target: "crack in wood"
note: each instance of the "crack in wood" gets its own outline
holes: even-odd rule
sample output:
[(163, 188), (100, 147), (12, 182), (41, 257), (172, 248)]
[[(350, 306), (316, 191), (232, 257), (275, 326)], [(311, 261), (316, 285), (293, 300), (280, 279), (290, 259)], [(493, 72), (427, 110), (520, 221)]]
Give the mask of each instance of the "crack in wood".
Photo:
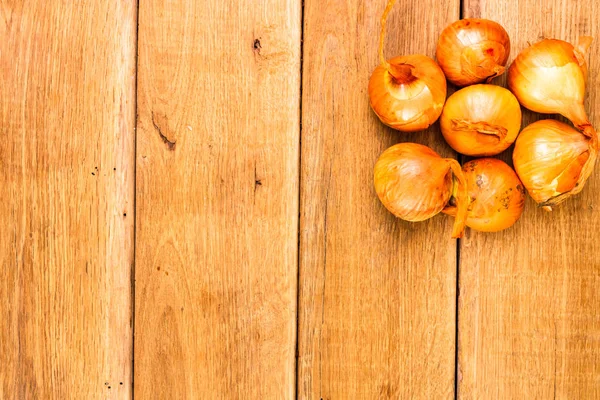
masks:
[(153, 111), (151, 114), (152, 123), (154, 127), (158, 133), (163, 142), (167, 147), (169, 151), (174, 151), (176, 146), (176, 141), (172, 141), (167, 138), (167, 137), (162, 131), (160, 127), (157, 123), (155, 119), (155, 115)]

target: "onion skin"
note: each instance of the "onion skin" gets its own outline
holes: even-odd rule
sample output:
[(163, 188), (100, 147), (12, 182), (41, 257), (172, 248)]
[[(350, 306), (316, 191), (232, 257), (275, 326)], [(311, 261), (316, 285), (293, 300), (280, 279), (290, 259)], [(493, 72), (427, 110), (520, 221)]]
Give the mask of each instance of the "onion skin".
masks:
[(431, 149), (423, 145), (412, 143), (400, 143), (389, 148), (381, 154), (375, 166), (374, 173), (374, 184), (377, 195), (384, 206), (392, 213), (401, 219), (414, 222), (428, 219), (441, 212), (447, 204), (455, 191), (457, 200), (457, 215), (453, 230), (453, 237), (461, 237), (463, 232), (467, 209), (467, 193), (466, 184), (460, 166), (456, 160), (450, 159), (444, 159)]
[(592, 129), (584, 107), (585, 87), (587, 76), (587, 66), (585, 60), (585, 55), (592, 41), (592, 37), (581, 37), (576, 47), (565, 41), (554, 39), (545, 39), (525, 49), (519, 54), (511, 65), (508, 72), (508, 86), (523, 106), (533, 111), (546, 114), (561, 114), (572, 122), (580, 130)]
[(372, 109), (384, 124), (394, 129), (405, 132), (414, 132), (424, 130), (433, 124), (440, 116), (445, 102), (447, 89), (446, 80), (442, 71), (435, 61), (424, 55), (397, 56), (387, 62), (389, 67), (381, 64), (374, 70), (369, 81), (368, 90)]
[(598, 145), (597, 137), (594, 130), (591, 137), (574, 129), (570, 126), (561, 122), (553, 120), (541, 120), (530, 125), (522, 131), (516, 141), (513, 156), (513, 163), (519, 177), (533, 199), (548, 211), (569, 197), (578, 193), (582, 190), (593, 169), (597, 157)]
[[(494, 158), (483, 158), (471, 161), (465, 164), (462, 169), (465, 176), (470, 201), (466, 223), (467, 226), (478, 231), (487, 232), (496, 232), (509, 228), (521, 217), (525, 203), (525, 189), (515, 172), (512, 168), (502, 161)], [(444, 213), (451, 215), (456, 215), (456, 207), (449, 206), (444, 209)]]
[(470, 156), (486, 156), (495, 155), (505, 150), (515, 141), (521, 126), (521, 109), (518, 101), (514, 95), (508, 90), (499, 86), (486, 84), (478, 84), (461, 89), (450, 96), (446, 102), (440, 121), (442, 134), (449, 145), (458, 152)]
[(458, 86), (465, 86), (485, 82), (489, 82), (495, 77), (504, 73), (506, 64), (510, 53), (510, 40), (507, 32), (499, 23), (484, 19), (462, 19), (451, 24), (442, 31), (436, 50), (436, 58), (448, 80)]

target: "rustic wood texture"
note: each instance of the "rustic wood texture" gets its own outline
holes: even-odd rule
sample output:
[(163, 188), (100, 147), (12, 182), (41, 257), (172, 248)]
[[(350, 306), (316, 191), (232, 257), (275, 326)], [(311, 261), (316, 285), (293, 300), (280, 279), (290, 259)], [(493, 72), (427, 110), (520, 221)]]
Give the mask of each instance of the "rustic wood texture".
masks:
[[(459, 352), (458, 391), (460, 399), (600, 399), (600, 262), (597, 235), (600, 230), (600, 179), (597, 171), (589, 180), (583, 192), (549, 213), (537, 208), (532, 200), (528, 201), (523, 217), (512, 229), (496, 234), (469, 232), (461, 243), (459, 281)], [(512, 43), (510, 62), (529, 42), (534, 43), (545, 36), (574, 42), (581, 35), (594, 35), (598, 40), (600, 5), (592, 0), (574, 2), (522, 0), (503, 2), (469, 0), (465, 3), (464, 16), (489, 18), (499, 22), (508, 30)], [(596, 41), (591, 48), (587, 109), (595, 126), (599, 127), (600, 47)], [(523, 126), (541, 118), (530, 112), (525, 112)], [(500, 157), (510, 161), (510, 151)]]
[(0, 368), (0, 399), (71, 399), (130, 398), (132, 386), (131, 270), (133, 259), (133, 230), (136, 6), (135, 1), (101, 2), (62, 1), (34, 2), (3, 0), (0, 4), (0, 60), (2, 75), (0, 86), (0, 221)]
[(295, 389), (295, 364), (298, 238), (301, 0), (181, 1), (150, 0), (140, 2), (138, 91), (137, 204), (135, 351), (135, 396), (141, 398), (205, 398), (276, 399), (293, 398)]
[[(304, 399), (410, 398), (415, 399), (452, 398), (454, 390), (455, 350), (456, 241), (450, 239), (452, 219), (440, 215), (423, 223), (408, 223), (395, 218), (380, 204), (373, 188), (373, 167), (382, 150), (400, 141), (413, 141), (429, 145), (445, 156), (453, 156), (437, 128), (418, 134), (403, 134), (384, 127), (369, 108), (367, 86), (370, 74), (378, 63), (377, 48), (381, 14), (386, 2), (361, 0), (329, 1), (305, 0), (303, 69), (300, 269), (298, 397)], [(420, 53), (433, 56), (440, 29), (459, 17), (459, 2), (399, 0), (388, 19), (387, 56)]]

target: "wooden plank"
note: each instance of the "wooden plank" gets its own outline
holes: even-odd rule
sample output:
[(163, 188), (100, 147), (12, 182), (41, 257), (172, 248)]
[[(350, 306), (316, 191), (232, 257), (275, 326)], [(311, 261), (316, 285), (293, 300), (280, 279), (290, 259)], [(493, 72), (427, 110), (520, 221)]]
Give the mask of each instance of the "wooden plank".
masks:
[(256, 0), (235, 1), (201, 0), (176, 3), (162, 0), (140, 2), (138, 104), (136, 294), (135, 335), (135, 395), (141, 398), (246, 398), (261, 399), (294, 397), (295, 371), (298, 215), (301, 0)]
[[(377, 48), (381, 14), (387, 2), (362, 0), (330, 1), (305, 0), (303, 72), (301, 199), (301, 228), (299, 328), (298, 395), (301, 399), (382, 398), (452, 398), (454, 393), (455, 341), (456, 242), (450, 239), (452, 220), (441, 215), (423, 223), (408, 223), (395, 218), (381, 205), (373, 189), (373, 166), (382, 151), (398, 141), (413, 141), (429, 145), (444, 156), (453, 156), (437, 128), (419, 134), (403, 134), (384, 127), (369, 108), (367, 86), (370, 74), (378, 64)], [(394, 55), (420, 53), (433, 56), (440, 30), (459, 17), (459, 2), (399, 0), (390, 15), (386, 51), (389, 59)]]
[[(512, 229), (496, 234), (469, 232), (461, 242), (459, 316), (459, 397), (466, 399), (549, 399), (600, 399), (600, 297), (596, 296), (600, 288), (600, 261), (597, 234), (600, 230), (600, 176), (595, 172), (582, 192), (548, 213), (536, 207), (533, 201), (528, 201), (523, 217)], [(511, 61), (529, 42), (533, 43), (545, 36), (574, 42), (581, 35), (599, 36), (598, 21), (600, 6), (595, 0), (584, 0), (576, 2), (521, 0), (498, 2), (470, 0), (465, 3), (465, 16), (489, 18), (499, 22), (506, 28), (512, 41)], [(596, 128), (600, 126), (600, 99), (597, 94), (600, 87), (599, 65), (600, 47), (596, 41), (591, 48), (587, 109)], [(524, 112), (524, 126), (539, 118), (530, 112)], [(510, 160), (509, 153), (503, 155), (502, 159)]]
[(2, 75), (0, 86), (0, 218), (0, 276), (0, 399), (39, 399), (130, 398), (132, 386), (131, 268), (133, 260), (133, 235), (136, 1), (102, 2), (58, 1), (29, 2), (4, 0), (0, 4), (0, 60)]

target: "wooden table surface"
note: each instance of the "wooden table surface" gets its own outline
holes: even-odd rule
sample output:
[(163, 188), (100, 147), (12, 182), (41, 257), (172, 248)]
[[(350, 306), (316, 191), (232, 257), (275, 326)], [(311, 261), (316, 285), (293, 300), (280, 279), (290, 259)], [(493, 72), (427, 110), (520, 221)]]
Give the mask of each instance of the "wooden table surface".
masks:
[[(427, 144), (446, 157), (457, 156), (445, 143), (437, 126), (425, 132), (405, 135), (384, 127), (368, 107), (367, 81), (377, 63), (379, 20), (386, 0), (150, 0), (44, 1), (0, 0), (0, 219), (0, 399), (389, 399), (600, 399), (600, 173), (598, 167), (582, 193), (548, 214), (528, 200), (523, 218), (513, 228), (493, 235), (470, 231), (459, 241), (450, 239), (452, 219), (440, 216), (418, 224), (395, 219), (379, 202), (372, 187), (372, 170), (379, 153), (394, 143), (409, 141)], [(461, 16), (495, 19), (506, 28), (512, 40), (512, 56), (544, 36), (574, 41), (581, 35), (599, 36), (600, 3), (595, 0), (447, 0), (399, 0), (390, 16), (386, 50), (388, 56), (418, 53), (433, 56), (440, 31)], [(592, 44), (586, 107), (595, 126), (600, 128), (600, 44)], [(540, 117), (525, 111), (523, 126)], [(499, 157), (510, 161), (510, 151)]]

